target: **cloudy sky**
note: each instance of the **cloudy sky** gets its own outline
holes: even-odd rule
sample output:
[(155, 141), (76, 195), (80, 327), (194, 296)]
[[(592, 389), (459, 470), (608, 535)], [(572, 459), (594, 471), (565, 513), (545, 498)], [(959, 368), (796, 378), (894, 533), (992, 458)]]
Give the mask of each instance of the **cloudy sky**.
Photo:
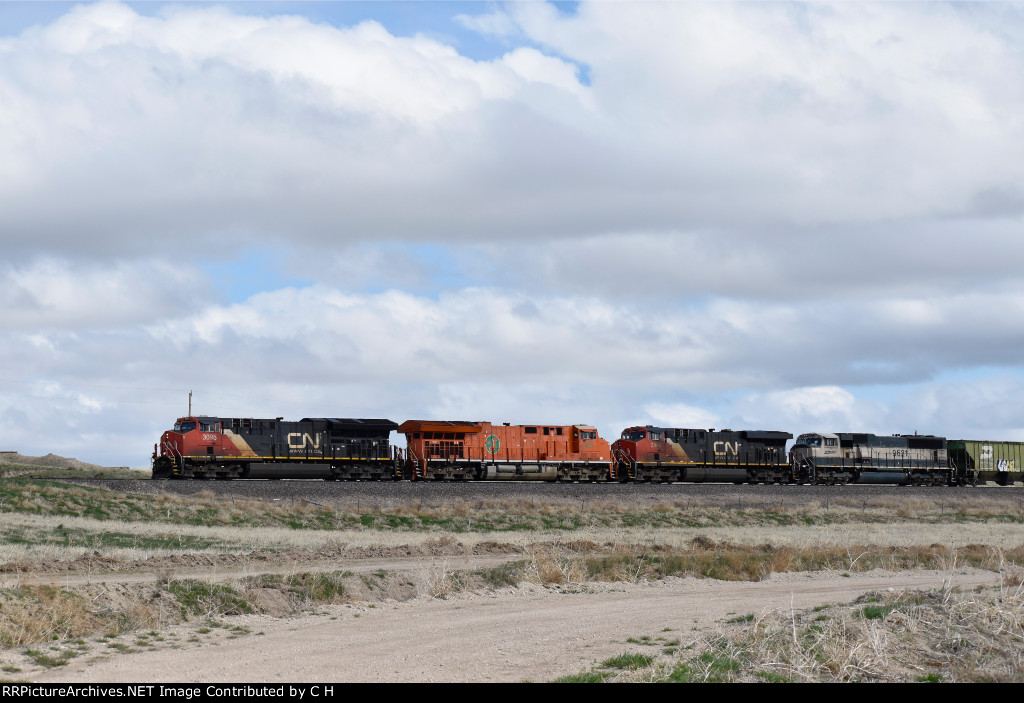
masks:
[(456, 2), (3, 3), (0, 19), (0, 449), (57, 453), (104, 464), (145, 466), (159, 433), (185, 412), (190, 388), (196, 413), (230, 416), (429, 418), (596, 425), (607, 437), (632, 424), (758, 429), (937, 433), (953, 437), (1024, 440), (1024, 231), (1024, 5), (1007, 3), (490, 3)]

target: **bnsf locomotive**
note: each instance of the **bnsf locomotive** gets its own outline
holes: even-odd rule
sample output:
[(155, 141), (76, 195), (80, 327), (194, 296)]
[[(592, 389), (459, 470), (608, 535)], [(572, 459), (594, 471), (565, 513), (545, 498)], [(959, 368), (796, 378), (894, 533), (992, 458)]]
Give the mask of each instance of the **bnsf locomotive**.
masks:
[[(811, 433), (799, 435), (787, 456), (786, 443), (794, 436), (788, 432), (639, 426), (628, 428), (611, 445), (590, 425), (495, 425), (487, 422), (408, 420), (400, 426), (388, 419), (305, 418), (299, 421), (193, 416), (178, 419), (172, 430), (164, 432), (153, 454), (153, 479), (320, 478), (327, 480), (521, 480), (592, 482), (693, 482), (939, 485), (976, 485), (990, 480), (1005, 486), (1024, 479), (1024, 443), (982, 442), (916, 434), (885, 436), (855, 433)], [(405, 435), (405, 450), (390, 445), (390, 433), (395, 430)]]
[(910, 485), (950, 485), (967, 483), (967, 475), (948, 462), (946, 438), (933, 436), (911, 435), (878, 436), (873, 434), (844, 433), (828, 434), (809, 433), (800, 435), (791, 451), (791, 462), (796, 480), (803, 482), (833, 484), (858, 483), (876, 483)]

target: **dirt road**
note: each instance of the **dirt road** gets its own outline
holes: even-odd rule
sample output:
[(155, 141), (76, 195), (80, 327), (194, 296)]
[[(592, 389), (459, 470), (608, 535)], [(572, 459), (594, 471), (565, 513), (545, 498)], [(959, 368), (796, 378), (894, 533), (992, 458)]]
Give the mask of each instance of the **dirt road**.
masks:
[(628, 651), (645, 651), (642, 645), (626, 643), (626, 639), (660, 635), (680, 639), (683, 647), (731, 616), (849, 602), (867, 591), (995, 584), (999, 576), (990, 572), (960, 570), (950, 572), (780, 573), (758, 583), (671, 578), (653, 583), (592, 584), (557, 590), (532, 585), (454, 595), (446, 600), (419, 598), (405, 602), (364, 603), (324, 608), (317, 614), (280, 618), (253, 615), (230, 618), (235, 634), (225, 629), (190, 643), (187, 632), (198, 625), (179, 626), (181, 648), (84, 656), (59, 669), (25, 672), (22, 676), (43, 682), (486, 682), (545, 681), (584, 670), (606, 658)]

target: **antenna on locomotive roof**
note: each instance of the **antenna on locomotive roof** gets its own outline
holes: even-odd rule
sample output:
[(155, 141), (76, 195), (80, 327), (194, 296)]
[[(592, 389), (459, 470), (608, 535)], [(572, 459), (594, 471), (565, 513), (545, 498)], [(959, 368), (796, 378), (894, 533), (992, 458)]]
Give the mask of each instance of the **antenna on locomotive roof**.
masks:
[(192, 391), (190, 390), (188, 394), (188, 417), (192, 417)]

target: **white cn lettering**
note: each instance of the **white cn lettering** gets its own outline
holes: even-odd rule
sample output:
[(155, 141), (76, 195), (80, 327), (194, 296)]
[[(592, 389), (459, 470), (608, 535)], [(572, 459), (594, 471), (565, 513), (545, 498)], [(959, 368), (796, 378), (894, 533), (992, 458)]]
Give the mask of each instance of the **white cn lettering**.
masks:
[(740, 446), (739, 442), (731, 443), (719, 441), (713, 443), (713, 450), (715, 454), (734, 454), (738, 455), (738, 451)]
[(314, 438), (310, 433), (290, 433), (286, 436), (289, 449), (303, 449), (308, 446), (314, 449), (319, 449), (319, 434)]

